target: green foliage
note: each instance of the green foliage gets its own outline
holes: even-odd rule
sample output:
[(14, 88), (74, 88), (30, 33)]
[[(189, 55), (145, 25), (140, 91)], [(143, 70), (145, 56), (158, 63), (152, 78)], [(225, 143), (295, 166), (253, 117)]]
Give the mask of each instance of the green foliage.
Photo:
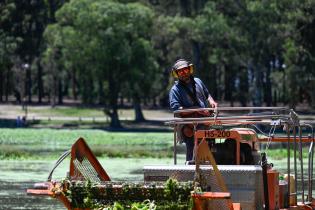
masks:
[(155, 210), (156, 208), (156, 204), (155, 206), (154, 202), (150, 202), (150, 200), (145, 200), (141, 203), (133, 203), (131, 206), (131, 210)]
[[(315, 45), (314, 40), (314, 0), (288, 1), (233, 1), (229, 0), (207, 1), (150, 1), (146, 0), (136, 1), (122, 0), (118, 1), (86, 0), (60, 1), (43, 1), (8, 0), (0, 3), (0, 102), (5, 95), (6, 100), (15, 92), (29, 97), (36, 92), (41, 98), (45, 91), (52, 104), (62, 103), (62, 97), (66, 95), (87, 104), (103, 104), (106, 112), (112, 119), (112, 125), (119, 125), (117, 109), (117, 101), (118, 97), (132, 99), (133, 105), (139, 108), (143, 100), (163, 99), (162, 105), (166, 105), (169, 86), (169, 77), (168, 70), (176, 58), (183, 57), (194, 62), (197, 76), (204, 80), (216, 100), (239, 101), (245, 106), (249, 101), (261, 106), (264, 101), (268, 105), (281, 102), (293, 107), (303, 101), (315, 107), (314, 78)], [(19, 74), (23, 63), (31, 64), (26, 75)]]
[[(154, 52), (150, 42), (150, 34), (152, 23), (152, 12), (149, 8), (137, 3), (122, 4), (114, 1), (88, 0), (82, 0), (78, 1), (71, 1), (63, 6), (57, 13), (57, 23), (47, 28), (46, 33), (47, 40), (49, 45), (46, 54), (46, 60), (59, 60), (65, 68), (70, 71), (75, 68), (78, 71), (79, 79), (82, 84), (81, 90), (83, 102), (92, 103), (97, 99), (101, 102), (105, 102), (109, 105), (110, 109), (106, 109), (106, 113), (112, 118), (112, 124), (118, 119), (116, 115), (117, 109), (117, 100), (120, 93), (131, 95), (137, 94), (138, 98), (149, 92), (141, 91), (142, 90), (150, 91), (151, 83), (144, 78), (150, 77), (154, 80), (157, 68), (157, 65), (154, 58)], [(61, 57), (56, 59), (56, 55), (49, 56), (49, 52), (56, 53), (57, 50)], [(126, 90), (122, 93), (122, 87)]]

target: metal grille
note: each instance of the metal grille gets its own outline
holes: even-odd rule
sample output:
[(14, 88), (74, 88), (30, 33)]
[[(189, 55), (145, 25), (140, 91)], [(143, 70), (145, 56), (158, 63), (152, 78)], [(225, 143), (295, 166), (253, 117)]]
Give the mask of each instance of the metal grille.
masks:
[(108, 175), (94, 155), (84, 140), (84, 139), (80, 138), (80, 139), (76, 141), (76, 143), (72, 146), (71, 151), (70, 171), (69, 175), (71, 180), (89, 180), (93, 182), (99, 183), (102, 181), (110, 181), (110, 179)]
[[(262, 174), (262, 170), (260, 166), (234, 165), (217, 165), (220, 171), (228, 189), (231, 193), (232, 201), (240, 203), (243, 210), (263, 209), (263, 193)], [(195, 166), (191, 165), (171, 165), (167, 166), (144, 166), (144, 181), (156, 181), (156, 177), (161, 181), (167, 180), (170, 177), (175, 177), (179, 181), (193, 181), (194, 179)], [(216, 187), (216, 179), (210, 177), (214, 175), (213, 174), (211, 166), (201, 166), (201, 175), (205, 177), (206, 181), (206, 187), (208, 187), (213, 191), (220, 191)], [(213, 183), (212, 179), (215, 180)]]
[[(224, 192), (224, 191), (219, 184), (216, 176), (213, 170), (212, 170), (208, 173), (201, 173), (202, 179), (203, 180), (205, 180), (207, 185), (211, 187), (210, 191), (217, 192)], [(227, 210), (229, 209), (228, 202), (227, 200), (209, 200), (208, 203), (208, 207), (211, 209), (218, 209)]]
[[(81, 177), (78, 175), (81, 174), (84, 178), (86, 180), (91, 180), (89, 181), (100, 183), (101, 181), (101, 180), (98, 175), (98, 174), (92, 165), (89, 160), (84, 157), (83, 156), (83, 160), (81, 162), (77, 159), (73, 160), (73, 161), (75, 168), (75, 174), (77, 175), (76, 179), (77, 178)], [(78, 173), (79, 172), (81, 173)]]

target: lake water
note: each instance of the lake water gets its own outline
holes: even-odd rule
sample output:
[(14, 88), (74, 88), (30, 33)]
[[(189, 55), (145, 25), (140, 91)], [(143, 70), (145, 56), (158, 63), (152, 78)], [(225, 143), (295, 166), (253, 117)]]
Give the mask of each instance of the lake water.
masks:
[[(0, 161), (0, 209), (8, 210), (9, 209), (15, 210), (22, 209), (56, 209), (58, 210), (65, 209), (61, 203), (55, 199), (44, 196), (32, 196), (26, 194), (26, 189), (31, 188), (35, 182), (42, 182), (46, 181), (51, 168), (54, 166), (54, 161), (31, 161), (25, 160), (13, 161)], [(144, 165), (173, 164), (173, 159), (168, 158), (166, 159), (154, 159), (148, 158), (144, 159), (136, 158), (129, 159), (115, 158), (107, 159), (103, 158), (99, 160), (103, 167), (108, 173), (112, 180), (136, 180), (138, 181), (143, 180), (143, 174), (142, 169)], [(65, 177), (69, 167), (69, 159), (67, 159), (55, 170), (53, 178), (55, 180), (60, 180)]]
[(49, 172), (50, 166), (51, 168), (54, 162), (46, 161), (0, 161), (0, 209), (10, 209), (14, 210), (23, 209), (65, 209), (61, 203), (54, 199), (48, 197), (42, 196), (28, 196), (26, 193), (26, 189), (32, 187), (35, 182), (41, 182), (47, 180), (47, 175)]
[[(21, 209), (59, 209), (57, 210), (65, 209), (61, 203), (54, 199), (43, 196), (31, 196), (26, 194), (26, 189), (32, 187), (35, 182), (41, 182), (46, 181), (49, 173), (54, 164), (54, 161), (44, 161), (36, 160), (38, 161), (23, 160), (15, 161), (0, 161), (0, 209), (10, 209), (14, 210)], [(113, 158), (109, 159), (101, 157), (100, 162), (109, 175), (114, 180), (136, 180), (138, 181), (143, 180), (143, 176), (142, 169), (144, 165), (165, 164), (172, 165), (174, 160), (170, 158), (164, 159), (154, 159), (148, 158), (144, 159), (136, 158), (129, 159)], [(60, 180), (65, 177), (69, 166), (69, 159), (66, 159), (56, 170), (54, 173), (53, 179)], [(271, 160), (279, 171), (286, 173), (283, 168), (286, 168), (286, 160)], [(184, 156), (179, 156), (178, 163), (184, 163)]]

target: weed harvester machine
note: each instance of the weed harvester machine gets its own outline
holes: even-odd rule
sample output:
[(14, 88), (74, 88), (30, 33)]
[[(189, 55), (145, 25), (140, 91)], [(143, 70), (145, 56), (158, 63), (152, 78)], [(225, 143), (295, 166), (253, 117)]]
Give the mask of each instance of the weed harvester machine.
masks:
[[(46, 195), (57, 198), (69, 209), (78, 209), (109, 208), (117, 201), (123, 203), (125, 207), (132, 208), (131, 202), (142, 202), (146, 209), (266, 209), (315, 209), (314, 189), (313, 185), (314, 165), (314, 134), (312, 124), (301, 121), (298, 115), (292, 110), (281, 107), (221, 107), (216, 109), (208, 108), (179, 110), (174, 113), (174, 118), (165, 123), (174, 128), (174, 165), (159, 165), (143, 166), (144, 182), (116, 182), (111, 180), (83, 139), (79, 139), (70, 150), (62, 155), (49, 175), (47, 182), (35, 184), (33, 188), (26, 191), (30, 194), (35, 195)], [(194, 143), (194, 159), (183, 164), (177, 164), (178, 141), (184, 133), (184, 129), (191, 130)], [(271, 144), (283, 145), (287, 149), (285, 165), (278, 166), (268, 163), (266, 154)], [(51, 180), (54, 169), (71, 153), (70, 169), (66, 180), (59, 182)], [(283, 169), (280, 173), (278, 168)]]

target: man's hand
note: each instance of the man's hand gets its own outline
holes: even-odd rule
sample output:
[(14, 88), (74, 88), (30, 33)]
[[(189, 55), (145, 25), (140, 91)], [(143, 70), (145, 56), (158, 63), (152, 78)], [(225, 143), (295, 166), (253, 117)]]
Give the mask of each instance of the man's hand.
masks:
[(218, 107), (218, 103), (214, 101), (214, 99), (209, 95), (208, 99), (210, 106), (210, 108), (217, 108)]
[(211, 109), (212, 108), (217, 108), (218, 107), (218, 103), (214, 101), (210, 102)]

